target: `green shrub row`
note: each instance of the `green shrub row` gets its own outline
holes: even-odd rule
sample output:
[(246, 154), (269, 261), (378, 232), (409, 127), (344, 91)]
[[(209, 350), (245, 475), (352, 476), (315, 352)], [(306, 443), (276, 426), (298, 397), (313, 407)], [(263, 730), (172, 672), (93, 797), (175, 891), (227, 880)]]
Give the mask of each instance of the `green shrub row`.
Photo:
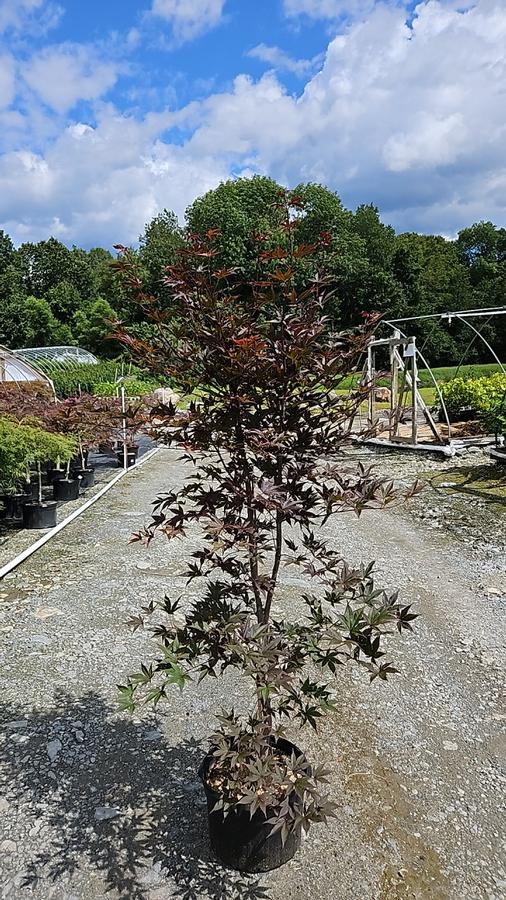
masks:
[(134, 378), (129, 378), (120, 383), (106, 382), (95, 383), (93, 392), (96, 396), (105, 397), (116, 397), (119, 388), (124, 385), (126, 397), (141, 397), (152, 393), (159, 386), (157, 382), (153, 381)]
[(46, 374), (52, 379), (57, 396), (62, 399), (75, 396), (84, 393), (107, 397), (116, 395), (117, 383), (121, 378), (128, 396), (142, 396), (152, 392), (159, 384), (153, 379), (144, 377), (142, 372), (136, 367), (132, 365), (125, 366), (115, 361), (103, 361), (97, 364), (84, 363), (74, 365), (70, 370), (63, 370), (57, 367), (51, 368), (45, 367)]
[(455, 416), (463, 409), (471, 409), (476, 412), (476, 416), (484, 422), (488, 431), (501, 434), (506, 428), (506, 375), (497, 371), (494, 375), (477, 378), (470, 378), (458, 377), (441, 385), (441, 392), (449, 414)]

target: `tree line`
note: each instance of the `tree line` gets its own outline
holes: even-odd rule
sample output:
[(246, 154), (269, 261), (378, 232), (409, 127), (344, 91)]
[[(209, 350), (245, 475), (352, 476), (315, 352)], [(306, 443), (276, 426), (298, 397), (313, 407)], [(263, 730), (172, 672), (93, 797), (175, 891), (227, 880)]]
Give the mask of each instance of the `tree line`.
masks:
[[(506, 229), (482, 221), (460, 231), (456, 240), (446, 240), (443, 236), (396, 232), (381, 221), (377, 207), (362, 204), (354, 212), (345, 208), (337, 194), (316, 183), (298, 185), (293, 193), (301, 210), (296, 223), (298, 238), (310, 245), (324, 232), (328, 238), (324, 266), (334, 285), (334, 317), (339, 328), (359, 323), (363, 313), (378, 311), (391, 318), (502, 306), (506, 303)], [(124, 292), (111, 264), (116, 256), (99, 246), (88, 251), (75, 246), (69, 248), (53, 237), (37, 243), (24, 243), (16, 249), (9, 236), (0, 230), (0, 343), (14, 348), (76, 343), (103, 358), (116, 357), (121, 348), (108, 338), (111, 320), (121, 320), (141, 332), (146, 327), (138, 307), (134, 307)], [(172, 212), (165, 210), (148, 223), (134, 252), (138, 255), (147, 289), (168, 304), (171, 298), (162, 281), (164, 267), (175, 261), (178, 250), (191, 235), (214, 231), (217, 254), (210, 264), (219, 268), (234, 267), (253, 279), (257, 262), (256, 234), (272, 235), (273, 245), (279, 242), (283, 223), (278, 219), (280, 185), (265, 176), (226, 182), (196, 200), (187, 210), (183, 227)], [(454, 319), (450, 325), (436, 317), (406, 326), (406, 330), (418, 336), (420, 346), (432, 365), (452, 365), (464, 358), (466, 362), (490, 362), (490, 352), (466, 325)], [(505, 316), (472, 320), (499, 356), (504, 355), (506, 327)]]

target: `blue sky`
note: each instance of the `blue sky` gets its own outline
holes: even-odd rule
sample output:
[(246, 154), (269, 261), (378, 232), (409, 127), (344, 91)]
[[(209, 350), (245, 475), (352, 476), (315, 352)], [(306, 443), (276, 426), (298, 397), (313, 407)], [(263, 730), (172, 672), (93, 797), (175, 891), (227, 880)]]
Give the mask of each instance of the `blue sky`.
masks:
[(352, 208), (363, 202), (376, 202), (384, 219), (399, 229), (451, 234), (484, 217), (506, 226), (506, 2), (495, 0), (231, 0), (0, 0), (0, 225), (18, 242), (54, 235), (67, 243), (88, 246), (135, 242), (146, 221), (166, 206), (182, 217), (192, 199), (228, 177), (266, 173), (288, 185), (311, 180), (326, 183)]

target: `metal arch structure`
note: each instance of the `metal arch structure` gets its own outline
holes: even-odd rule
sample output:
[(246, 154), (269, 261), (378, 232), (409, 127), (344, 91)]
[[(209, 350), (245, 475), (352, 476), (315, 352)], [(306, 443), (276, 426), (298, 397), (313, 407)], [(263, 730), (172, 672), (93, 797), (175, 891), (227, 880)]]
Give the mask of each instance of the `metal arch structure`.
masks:
[(54, 372), (59, 370), (64, 371), (71, 371), (76, 365), (87, 364), (98, 364), (99, 360), (90, 352), (80, 347), (68, 345), (70, 346), (41, 347), (37, 348), (25, 348), (12, 351), (18, 358), (34, 365), (36, 368), (50, 376)]
[(53, 380), (59, 372), (71, 374), (76, 367), (84, 363), (95, 365), (100, 362), (92, 353), (80, 347), (69, 345), (67, 346), (39, 347), (25, 348), (10, 351), (13, 357), (17, 359), (19, 366), (28, 366), (37, 371), (44, 381), (49, 382), (56, 400), (56, 393)]
[(12, 351), (5, 347), (0, 345), (0, 384), (15, 384), (17, 385), (29, 382), (40, 382), (48, 386), (54, 394), (54, 387), (51, 379), (39, 366), (27, 359), (20, 357), (16, 351)]
[[(390, 412), (387, 425), (388, 437), (374, 436), (367, 442), (381, 446), (421, 450), (436, 450), (452, 457), (465, 441), (453, 439), (450, 420), (443, 396), (432, 370), (416, 343), (416, 338), (399, 329), (401, 324), (429, 319), (447, 320), (449, 324), (455, 319), (467, 325), (474, 334), (466, 349), (465, 354), (479, 337), (505, 375), (506, 368), (484, 336), (468, 319), (487, 316), (487, 324), (493, 316), (506, 315), (506, 306), (407, 317), (382, 321), (393, 330), (389, 338), (371, 340), (368, 348), (366, 375), (369, 388), (367, 424), (372, 431), (378, 428), (379, 420), (376, 409), (376, 369), (375, 360), (376, 348), (385, 347), (389, 349), (391, 386), (390, 397)], [(418, 386), (418, 358), (428, 372), (437, 392), (447, 431), (444, 436), (421, 395)], [(410, 414), (411, 426), (407, 434), (401, 433), (401, 417), (405, 411), (402, 398), (407, 389), (411, 394)], [(419, 415), (429, 427), (432, 437), (429, 442), (419, 440)], [(471, 443), (484, 443), (482, 439)], [(464, 363), (462, 357), (458, 369)], [(399, 392), (399, 380), (403, 383)]]
[[(506, 315), (506, 306), (467, 310), (402, 318), (393, 320), (384, 320), (385, 323), (393, 327), (401, 323), (431, 319), (447, 320), (449, 326), (454, 318), (467, 325), (473, 331), (473, 337), (465, 352), (466, 354), (478, 336), (481, 339), (499, 366), (504, 374), (506, 374), (506, 369), (501, 361), (491, 346), (483, 336), (480, 331), (473, 326), (469, 319), (479, 317), (487, 317), (487, 324), (494, 316), (501, 315)], [(464, 358), (463, 356), (458, 365), (459, 369), (463, 363)]]
[(53, 379), (57, 372), (72, 372), (76, 365), (85, 364), (98, 364), (99, 360), (90, 352), (82, 348), (73, 346), (39, 347), (12, 350), (6, 347), (0, 346), (0, 383), (20, 386), (24, 383), (31, 382), (37, 382), (42, 383), (49, 387), (56, 401), (56, 394)]

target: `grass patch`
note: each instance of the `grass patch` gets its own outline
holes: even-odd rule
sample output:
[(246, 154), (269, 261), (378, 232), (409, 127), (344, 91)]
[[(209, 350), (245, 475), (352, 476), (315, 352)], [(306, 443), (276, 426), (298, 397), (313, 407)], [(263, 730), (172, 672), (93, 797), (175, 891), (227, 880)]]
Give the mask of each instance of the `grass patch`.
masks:
[[(423, 368), (419, 369), (419, 386), (423, 388), (433, 386), (433, 382), (430, 371), (438, 383), (443, 383), (451, 380), (457, 375), (465, 379), (483, 377), (489, 377), (502, 370), (498, 364), (477, 364), (475, 365), (465, 365), (461, 366), (437, 367), (431, 370)], [(362, 376), (358, 374), (354, 374), (343, 379), (339, 384), (342, 389), (350, 389), (356, 385), (360, 380)], [(389, 376), (377, 380), (377, 386), (389, 386), (390, 382)]]
[[(419, 387), (419, 393), (426, 404), (430, 408), (434, 406), (438, 399), (437, 393), (434, 387)], [(412, 405), (412, 391), (406, 391), (403, 397), (403, 407), (409, 407)], [(390, 409), (390, 404), (387, 402), (383, 402), (377, 401), (374, 407), (378, 410)], [(348, 394), (348, 390), (341, 388), (335, 392), (339, 395), (345, 396)], [(367, 411), (368, 405), (367, 401), (363, 401), (360, 408), (361, 412)]]
[[(432, 374), (438, 383), (443, 383), (451, 380), (458, 375), (458, 376), (466, 379), (470, 378), (489, 377), (502, 370), (498, 364), (478, 364), (474, 365), (464, 365), (460, 367), (455, 366), (449, 367), (440, 367), (432, 369)], [(431, 379), (429, 370), (425, 369), (419, 369), (419, 376), (421, 385), (433, 383)]]

